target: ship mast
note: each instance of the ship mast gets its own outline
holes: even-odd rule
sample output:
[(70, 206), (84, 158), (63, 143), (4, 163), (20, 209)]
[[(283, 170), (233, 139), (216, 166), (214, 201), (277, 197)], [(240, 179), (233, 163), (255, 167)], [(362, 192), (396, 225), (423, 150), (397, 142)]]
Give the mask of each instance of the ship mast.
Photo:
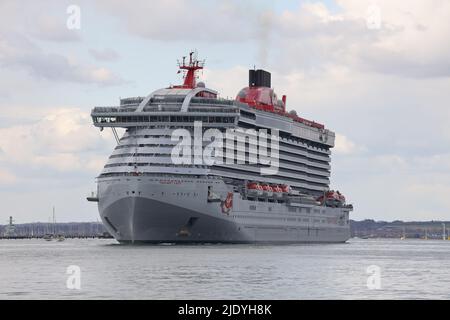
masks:
[(187, 63), (185, 55), (182, 59), (182, 62), (178, 61), (178, 65), (179, 69), (187, 71), (184, 76), (184, 81), (183, 85), (175, 86), (173, 87), (176, 88), (189, 88), (191, 89), (196, 87), (196, 72), (199, 70), (203, 69), (204, 65), (204, 59), (203, 61), (199, 61), (193, 51), (192, 50), (189, 54), (189, 60)]
[(53, 215), (53, 224), (52, 231), (53, 235), (55, 235), (56, 227), (55, 222), (56, 224), (55, 215), (55, 206), (53, 206), (53, 211), (52, 209)]
[(446, 227), (445, 223), (442, 223), (443, 231), (442, 237), (444, 241), (445, 239), (446, 241)]

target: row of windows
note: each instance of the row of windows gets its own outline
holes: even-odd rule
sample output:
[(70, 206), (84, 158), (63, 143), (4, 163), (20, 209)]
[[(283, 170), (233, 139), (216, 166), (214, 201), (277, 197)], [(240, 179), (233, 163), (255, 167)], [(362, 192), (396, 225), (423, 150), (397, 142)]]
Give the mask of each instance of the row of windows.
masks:
[(144, 116), (140, 116), (119, 116), (115, 117), (111, 116), (101, 117), (93, 117), (94, 123), (123, 123), (146, 122), (179, 122), (190, 123), (196, 121), (200, 121), (204, 123), (235, 123), (235, 117), (215, 116)]
[[(303, 138), (297, 137), (285, 132), (281, 131), (279, 132), (280, 140), (281, 141), (285, 140), (288, 145), (288, 141), (295, 144), (295, 143), (301, 146), (305, 146), (316, 149), (316, 150), (320, 150), (325, 152), (329, 150), (329, 147), (321, 143), (316, 142), (308, 140)], [(238, 122), (239, 126), (245, 129), (260, 129), (259, 127), (243, 122)], [(266, 128), (261, 128), (264, 129)]]
[[(245, 178), (259, 181), (261, 178), (261, 174), (257, 173), (250, 172), (246, 170), (232, 168), (222, 167), (216, 167), (217, 174), (225, 176), (229, 173), (237, 174), (241, 177), (247, 177)], [(308, 181), (303, 179), (288, 177), (277, 175), (273, 175), (269, 178), (278, 179), (284, 181), (295, 183), (301, 183), (322, 188), (328, 188), (328, 184), (323, 183), (319, 183)]]
[[(283, 167), (282, 164), (288, 164), (296, 167), (296, 169), (282, 168), (284, 170), (292, 172), (301, 172), (307, 174), (312, 177), (316, 176), (316, 177), (320, 178), (329, 174), (328, 170), (323, 168), (312, 166), (281, 158), (279, 161), (280, 167)], [(137, 152), (129, 153), (131, 152), (112, 155), (108, 158), (122, 158), (134, 156), (135, 157), (171, 157), (171, 153), (160, 151), (157, 153), (147, 153)], [(145, 146), (161, 148), (165, 147), (168, 148), (172, 148), (174, 145), (160, 145), (150, 144)], [(248, 165), (255, 162), (250, 162), (250, 154), (247, 152), (245, 152), (245, 164)], [(323, 172), (324, 175), (319, 175), (311, 173), (307, 173), (304, 169), (314, 170), (318, 172)], [(219, 157), (216, 159), (221, 160), (225, 163), (228, 158), (224, 157)], [(226, 149), (223, 149), (223, 154), (227, 155)], [(234, 155), (237, 160), (237, 153), (235, 150)], [(259, 159), (253, 159), (254, 161)], [(138, 146), (141, 147), (141, 145)]]
[[(170, 163), (165, 163), (160, 160), (160, 162), (148, 162), (142, 163), (143, 162), (123, 163), (125, 162), (109, 164), (105, 165), (105, 168), (111, 167), (130, 166), (140, 166), (138, 167), (147, 166), (158, 166), (159, 163), (162, 165), (177, 167), (181, 166), (186, 167), (191, 167), (191, 165), (182, 165)], [(318, 179), (324, 179), (328, 180), (328, 177), (325, 175), (320, 175), (316, 174), (308, 173), (300, 168), (297, 170), (287, 168), (280, 166), (279, 172), (284, 173), (290, 173), (297, 174), (305, 176), (309, 178)], [(127, 154), (113, 155), (109, 158), (122, 158), (135, 156), (136, 157), (151, 157), (152, 159), (163, 158), (170, 158), (171, 154), (142, 154), (138, 153), (134, 154), (129, 153)], [(256, 164), (251, 164), (247, 163), (245, 164), (241, 164), (255, 168), (260, 168), (260, 166)], [(194, 166), (196, 167), (207, 168), (207, 166)], [(236, 164), (238, 160), (234, 159), (234, 164)], [(279, 162), (282, 164), (283, 160)], [(220, 166), (221, 165), (215, 165)]]
[(246, 111), (240, 110), (240, 115), (245, 118), (247, 118), (252, 120), (256, 120), (256, 115), (253, 113), (248, 112)]
[[(255, 217), (256, 216), (242, 215), (233, 215), (233, 217), (244, 219), (248, 219), (269, 220), (274, 220), (287, 222), (291, 222), (295, 221), (300, 222), (304, 222), (308, 223), (312, 220), (308, 218), (291, 218), (271, 217), (263, 217), (259, 216)], [(315, 223), (327, 223), (325, 219), (313, 219), (312, 222)]]
[[(321, 156), (327, 156), (323, 154), (329, 150), (329, 149), (322, 146), (317, 146), (317, 144), (310, 141), (305, 140), (291, 136), (284, 136), (280, 133), (280, 144), (289, 148), (297, 149), (303, 151), (307, 151), (313, 154)], [(170, 138), (170, 135), (135, 135), (132, 137), (142, 137), (147, 138), (152, 137), (156, 138), (161, 137), (165, 137)], [(178, 120), (175, 122), (192, 122), (190, 121), (179, 121), (185, 118), (191, 118), (187, 116), (172, 116), (170, 117), (175, 118)], [(310, 150), (311, 148), (317, 149), (321, 151)], [(206, 118), (204, 117), (194, 117), (197, 118)], [(163, 117), (168, 117), (170, 116), (160, 116)], [(292, 141), (290, 143), (286, 141)], [(177, 126), (173, 128), (178, 128)], [(168, 122), (170, 121), (165, 121)]]
[(171, 135), (134, 135), (130, 134), (126, 136), (125, 136), (120, 139), (120, 141), (125, 140), (131, 139), (144, 138), (166, 138), (171, 139)]
[(329, 156), (328, 155), (328, 153), (324, 152), (328, 150), (320, 148), (323, 152), (311, 150), (312, 149), (308, 148), (310, 146), (304, 146), (301, 144), (298, 145), (286, 142), (285, 142), (282, 140), (280, 140), (280, 145), (283, 146), (287, 147), (291, 149), (294, 149), (302, 151), (306, 151), (311, 154), (320, 156), (325, 157)]
[(316, 159), (307, 157), (308, 156), (301, 155), (292, 151), (287, 151), (279, 150), (280, 157), (282, 155), (299, 158), (301, 158), (310, 162), (325, 165), (329, 165), (329, 161), (321, 160)]
[(109, 164), (105, 165), (105, 168), (116, 167), (128, 166), (139, 167), (151, 166), (156, 167), (168, 167), (187, 168), (202, 168), (206, 170), (207, 166), (199, 165), (176, 165), (172, 164), (156, 163), (117, 163), (115, 164)]
[[(247, 177), (247, 179), (251, 179), (252, 176), (254, 180), (258, 180), (262, 177), (256, 173), (252, 174), (244, 170), (235, 169), (219, 168), (221, 169), (216, 169), (221, 176), (227, 176), (227, 172), (238, 174), (243, 177)], [(303, 179), (299, 179), (275, 175), (272, 178), (293, 183), (302, 183), (308, 185), (320, 187), (320, 189), (328, 188), (328, 184), (323, 183), (319, 183), (308, 181)], [(194, 165), (180, 165), (176, 166), (172, 164), (163, 164), (143, 163), (135, 167), (145, 166), (154, 167), (175, 167), (179, 168), (200, 169), (206, 169), (206, 166)], [(135, 175), (137, 173), (129, 172), (113, 172), (109, 173), (102, 173), (101, 176), (103, 177), (112, 176)], [(133, 163), (128, 163), (126, 164), (109, 164), (104, 167), (106, 168), (117, 167), (121, 167), (125, 166), (129, 167), (133, 167), (136, 165)], [(315, 192), (315, 193), (319, 194), (318, 190), (310, 190), (310, 189), (301, 187), (299, 190), (305, 193)], [(154, 174), (152, 173), (140, 172), (139, 175)], [(275, 200), (271, 200), (272, 203)], [(197, 176), (200, 178), (201, 176)]]
[[(288, 174), (290, 173), (298, 175), (309, 178), (325, 180), (328, 182), (328, 177), (326, 176), (307, 173), (301, 170), (294, 170), (285, 168), (280, 165), (278, 169), (279, 174), (270, 176), (273, 177), (282, 177), (282, 179), (290, 179)], [(238, 168), (233, 168), (227, 167), (231, 164), (225, 164), (221, 165), (217, 164), (212, 167), (219, 170), (232, 171), (230, 172), (236, 171), (240, 171), (243, 173), (250, 175), (261, 175), (257, 170), (256, 172)], [(303, 181), (309, 184), (314, 184), (322, 186), (323, 183), (306, 180), (299, 178), (294, 178), (295, 181)], [(250, 167), (258, 169), (263, 167), (256, 165), (248, 164), (244, 166)]]
[[(326, 176), (330, 172), (326, 169), (309, 165), (286, 159), (280, 158), (280, 164), (284, 164), (282, 163), (293, 165), (299, 168), (306, 169), (314, 170), (319, 172), (323, 172)], [(167, 156), (171, 157), (171, 154), (161, 152), (155, 155), (147, 153), (128, 153), (118, 154), (110, 156), (110, 158), (119, 158), (131, 156), (150, 157)], [(134, 147), (169, 147), (171, 148), (175, 145), (167, 144), (131, 144), (127, 145), (116, 146), (116, 149), (121, 149), (127, 147), (131, 148)], [(250, 162), (249, 160), (250, 152), (245, 152), (245, 159), (246, 163)], [(298, 158), (302, 158), (308, 161), (313, 162), (318, 162), (311, 159), (298, 155), (297, 156)], [(304, 170), (286, 169), (287, 171), (291, 170), (291, 172), (297, 171), (301, 172), (306, 173)], [(313, 177), (315, 176), (319, 178), (323, 176), (310, 173), (309, 176)], [(222, 151), (224, 155), (228, 154), (226, 148), (223, 148)], [(280, 155), (286, 155), (286, 152), (280, 152)], [(233, 154), (237, 156), (237, 151), (235, 150)], [(270, 149), (269, 147), (268, 153), (270, 153)]]
[[(303, 158), (313, 162), (324, 164), (328, 164), (328, 161), (315, 159), (304, 156), (297, 153), (292, 149), (295, 149), (308, 152), (310, 154), (317, 155), (325, 158), (329, 158), (328, 155), (318, 152), (313, 151), (309, 149), (305, 149), (305, 147), (297, 146), (280, 141), (280, 144), (288, 148), (288, 151), (280, 150), (279, 151), (280, 154), (289, 155), (293, 154), (297, 157)], [(171, 139), (172, 136), (167, 134), (165, 135), (131, 135), (121, 137), (120, 141), (131, 139), (144, 138), (164, 138)], [(246, 141), (244, 145), (246, 149), (250, 149), (250, 144)], [(234, 141), (236, 146), (238, 141)], [(269, 151), (270, 149), (269, 145), (268, 147)]]

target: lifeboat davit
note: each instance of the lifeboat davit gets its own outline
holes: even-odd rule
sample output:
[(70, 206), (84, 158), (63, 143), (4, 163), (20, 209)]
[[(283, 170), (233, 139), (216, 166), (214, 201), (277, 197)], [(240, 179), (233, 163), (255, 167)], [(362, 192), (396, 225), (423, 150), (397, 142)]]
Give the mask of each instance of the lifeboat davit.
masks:
[(331, 190), (326, 192), (324, 196), (321, 196), (316, 199), (318, 201), (322, 204), (325, 202), (326, 205), (332, 207), (340, 207), (345, 204), (345, 197), (338, 191)]

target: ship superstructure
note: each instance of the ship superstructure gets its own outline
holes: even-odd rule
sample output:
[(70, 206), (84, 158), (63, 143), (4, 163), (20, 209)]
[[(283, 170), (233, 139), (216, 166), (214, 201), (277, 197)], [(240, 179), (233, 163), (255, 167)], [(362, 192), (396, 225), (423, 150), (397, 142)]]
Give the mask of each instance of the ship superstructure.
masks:
[[(90, 197), (90, 201), (97, 201), (101, 218), (109, 232), (120, 242), (233, 242), (345, 242), (349, 237), (349, 216), (352, 206), (346, 204), (342, 194), (329, 190), (330, 164), (330, 150), (334, 145), (335, 134), (321, 124), (301, 118), (294, 112), (286, 112), (286, 95), (279, 99), (271, 87), (270, 73), (263, 70), (249, 70), (249, 85), (240, 91), (234, 101), (220, 98), (217, 91), (207, 88), (203, 82), (197, 82), (196, 72), (204, 67), (204, 62), (197, 60), (193, 52), (179, 62), (180, 71), (184, 73), (184, 83), (157, 90), (144, 97), (121, 98), (119, 106), (93, 108), (91, 115), (95, 126), (100, 128), (111, 127), (119, 142), (98, 178), (97, 197)], [(126, 128), (124, 135), (119, 139), (114, 128)], [(206, 154), (213, 158), (204, 159)]]

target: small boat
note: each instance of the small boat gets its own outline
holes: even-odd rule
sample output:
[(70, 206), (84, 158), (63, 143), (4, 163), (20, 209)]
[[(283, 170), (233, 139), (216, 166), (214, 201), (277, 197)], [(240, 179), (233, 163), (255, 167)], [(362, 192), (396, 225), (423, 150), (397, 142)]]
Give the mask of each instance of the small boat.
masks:
[(56, 225), (55, 212), (55, 208), (53, 205), (53, 220), (51, 228), (50, 227), (49, 225), (48, 228), (48, 232), (51, 230), (52, 233), (46, 233), (42, 238), (47, 241), (50, 241), (55, 240), (59, 242), (61, 242), (65, 240), (65, 236), (56, 234)]
[(53, 235), (51, 234), (45, 234), (42, 238), (47, 241), (52, 241), (53, 239)]

